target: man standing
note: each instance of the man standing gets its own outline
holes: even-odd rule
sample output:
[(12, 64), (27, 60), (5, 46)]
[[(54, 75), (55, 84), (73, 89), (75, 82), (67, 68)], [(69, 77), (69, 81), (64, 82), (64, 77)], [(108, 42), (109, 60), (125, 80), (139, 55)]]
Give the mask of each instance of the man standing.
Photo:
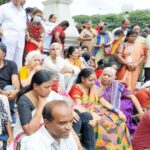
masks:
[(30, 136), (25, 148), (25, 150), (69, 150), (78, 150), (76, 142), (73, 135), (72, 136), (72, 132), (73, 112), (72, 110), (65, 102), (61, 101), (55, 100), (46, 104), (43, 110), (43, 113), (42, 113), (44, 121), (44, 126), (43, 126), (34, 134)]
[(130, 20), (126, 18), (124, 19), (123, 19), (120, 27), (116, 28), (112, 31), (113, 37), (114, 38), (115, 38), (114, 33), (119, 29), (121, 29), (123, 32), (125, 37), (128, 31), (129, 31), (130, 21)]
[(25, 11), (22, 7), (21, 4), (22, 0), (11, 0), (10, 2), (0, 6), (0, 35), (3, 43), (6, 44), (7, 48), (7, 52), (6, 59), (15, 61), (17, 63), (18, 69), (20, 69), (22, 65), (22, 59), (24, 47), (25, 42), (25, 38), (26, 20), (26, 16)]

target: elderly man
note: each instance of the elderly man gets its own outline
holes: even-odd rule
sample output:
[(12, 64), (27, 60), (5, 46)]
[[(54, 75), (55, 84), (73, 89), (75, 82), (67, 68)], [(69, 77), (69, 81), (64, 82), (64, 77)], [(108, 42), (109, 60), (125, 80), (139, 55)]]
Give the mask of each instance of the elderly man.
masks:
[(73, 112), (71, 108), (64, 102), (55, 100), (46, 104), (43, 110), (43, 113), (42, 113), (44, 121), (44, 126), (43, 126), (34, 134), (30, 136), (25, 149), (28, 150), (72, 150), (78, 150), (78, 148), (75, 140), (71, 130), (72, 130)]
[(0, 94), (7, 96), (9, 100), (11, 113), (13, 123), (14, 121), (15, 123), (15, 114), (14, 109), (15, 99), (17, 95), (18, 91), (20, 87), (20, 83), (18, 77), (18, 71), (16, 63), (12, 61), (4, 59), (7, 50), (6, 45), (5, 45), (2, 43), (0, 43)]
[(58, 72), (59, 76), (59, 78), (61, 85), (60, 84), (60, 89), (65, 89), (66, 82), (65, 79), (66, 75), (68, 78), (68, 76), (73, 74), (74, 71), (72, 67), (71, 69), (69, 68), (68, 68), (65, 62), (65, 61), (60, 55), (62, 48), (60, 44), (56, 42), (54, 43), (52, 43), (49, 50), (49, 56), (45, 58), (43, 65), (43, 68), (48, 70), (52, 70), (56, 72)]
[(19, 70), (22, 65), (22, 59), (24, 47), (25, 39), (26, 20), (26, 16), (25, 11), (22, 7), (21, 4), (22, 0), (11, 0), (10, 2), (0, 6), (0, 35), (3, 43), (6, 44), (8, 50), (7, 53), (6, 57), (8, 60), (12, 60), (16, 62)]

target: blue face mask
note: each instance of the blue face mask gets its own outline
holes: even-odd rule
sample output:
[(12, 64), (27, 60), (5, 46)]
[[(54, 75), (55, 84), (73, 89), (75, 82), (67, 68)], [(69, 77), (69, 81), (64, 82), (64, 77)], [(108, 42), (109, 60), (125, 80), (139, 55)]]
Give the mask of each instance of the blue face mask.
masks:
[(33, 21), (37, 23), (41, 23), (42, 22), (42, 18), (38, 16), (35, 16), (33, 19)]

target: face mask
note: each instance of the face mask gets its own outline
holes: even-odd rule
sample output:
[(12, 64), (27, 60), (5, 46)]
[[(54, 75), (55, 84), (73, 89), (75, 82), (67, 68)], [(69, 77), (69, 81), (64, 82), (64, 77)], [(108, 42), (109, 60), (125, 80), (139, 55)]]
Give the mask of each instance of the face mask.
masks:
[(35, 16), (33, 19), (33, 21), (37, 23), (41, 23), (42, 22), (42, 18), (38, 16)]

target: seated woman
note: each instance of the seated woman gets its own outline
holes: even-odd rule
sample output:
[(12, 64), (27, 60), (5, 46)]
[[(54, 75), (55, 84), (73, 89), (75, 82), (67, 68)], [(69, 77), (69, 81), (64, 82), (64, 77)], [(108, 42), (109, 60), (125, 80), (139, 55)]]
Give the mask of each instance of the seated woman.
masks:
[(41, 51), (33, 51), (29, 53), (28, 53), (26, 57), (26, 59), (25, 66), (22, 67), (19, 72), (19, 76), (22, 88), (23, 87), (24, 87), (30, 84), (32, 76), (38, 71), (41, 70), (42, 66), (41, 68), (42, 60), (42, 56), (40, 52)]
[(67, 49), (66, 54), (65, 62), (65, 66), (64, 68), (68, 70), (71, 70), (71, 73), (67, 74), (65, 74), (65, 79), (66, 91), (68, 92), (76, 79), (78, 74), (80, 71), (80, 67), (76, 65), (76, 60), (78, 60), (79, 54), (79, 48), (75, 46), (71, 46)]
[(136, 128), (136, 124), (133, 121), (134, 109), (135, 107), (140, 116), (141, 115), (143, 114), (143, 111), (137, 99), (125, 86), (125, 85), (117, 81), (115, 81), (116, 75), (116, 71), (114, 68), (108, 67), (104, 69), (101, 77), (96, 83), (100, 88), (101, 89), (100, 91), (103, 97), (116, 108), (122, 111), (125, 115), (127, 119), (126, 122), (126, 124), (128, 128), (131, 135), (133, 134)]
[(17, 102), (16, 101), (18, 108), (18, 116), (16, 124), (14, 128), (14, 134), (15, 140), (13, 144), (13, 145), (10, 146), (9, 149), (12, 150), (12, 146), (14, 147), (16, 146), (16, 142), (20, 137), (21, 139), (21, 150), (24, 150), (24, 148), (26, 141), (28, 138), (28, 136), (36, 132), (40, 126), (42, 118), (42, 111), (44, 106), (47, 102), (46, 98), (48, 97), (52, 83), (52, 79), (51, 74), (47, 71), (43, 70), (39, 70), (41, 71), (36, 72), (33, 76), (30, 84), (21, 90), (18, 95)]
[(95, 84), (95, 80), (96, 78), (94, 70), (90, 68), (86, 68), (82, 70), (81, 70), (76, 81), (76, 84), (72, 86), (72, 87), (69, 93), (75, 104), (74, 107), (78, 112), (80, 115), (84, 112), (88, 112), (93, 116), (93, 120), (91, 119), (89, 123), (90, 125), (94, 127), (95, 125), (96, 137), (96, 149), (123, 149), (124, 146), (128, 150), (132, 149), (129, 138), (129, 134), (127, 129), (125, 123), (126, 118), (122, 112), (116, 109), (102, 97), (99, 91), (100, 90)]
[(3, 143), (3, 148), (1, 148), (5, 150), (8, 144), (9, 145), (12, 141), (13, 143), (13, 136), (11, 126), (11, 118), (9, 104), (8, 100), (6, 96), (0, 94), (0, 141), (4, 142)]

